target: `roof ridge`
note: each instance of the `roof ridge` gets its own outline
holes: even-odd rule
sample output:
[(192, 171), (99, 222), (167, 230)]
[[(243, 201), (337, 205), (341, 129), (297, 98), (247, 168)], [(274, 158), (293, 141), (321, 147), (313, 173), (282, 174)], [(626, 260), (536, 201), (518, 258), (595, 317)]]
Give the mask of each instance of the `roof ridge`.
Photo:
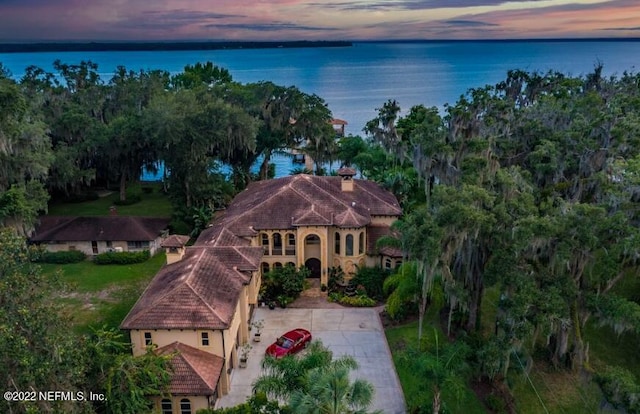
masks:
[[(59, 223), (55, 226), (51, 228), (44, 233), (46, 235), (59, 231), (64, 228), (68, 227), (70, 224), (79, 219), (83, 217), (81, 216), (48, 216), (51, 217), (58, 217), (65, 218), (67, 219)], [(41, 238), (44, 237), (42, 234), (38, 236)]]
[(234, 250), (238, 252), (238, 254), (242, 256), (247, 262), (252, 263), (252, 262), (248, 256), (247, 256), (238, 249), (243, 248), (247, 248), (245, 247), (254, 248), (258, 248), (263, 249), (259, 246), (231, 246)]
[[(358, 185), (359, 188), (366, 192), (374, 198), (379, 200), (385, 204), (394, 208), (399, 208), (399, 207), (389, 203), (388, 201), (384, 200), (373, 193), (366, 188), (366, 186), (362, 185)], [(357, 181), (361, 183), (369, 180), (363, 180), (358, 179), (353, 181)], [(373, 184), (377, 185), (379, 184), (375, 183)]]
[(189, 346), (178, 341), (176, 341), (176, 350), (178, 350), (178, 355), (182, 357), (183, 360), (189, 367), (198, 377), (204, 384), (206, 387), (213, 390), (213, 389), (203, 376), (201, 374), (198, 369), (195, 368), (189, 359), (189, 358), (185, 357), (185, 355), (179, 347), (179, 345), (182, 345)]
[[(142, 312), (138, 313), (130, 322), (131, 324), (147, 313), (157, 303), (161, 301), (168, 296), (176, 291), (180, 288), (185, 284), (193, 290), (190, 285), (189, 282), (193, 275), (195, 269), (204, 255), (204, 249), (192, 267), (189, 272), (184, 283), (179, 283), (172, 289), (171, 289), (164, 294), (160, 296), (154, 301), (144, 308)], [(147, 286), (138, 299), (132, 308), (130, 312), (134, 309), (138, 303), (140, 299), (144, 297), (146, 292), (152, 285), (153, 279)], [(170, 266), (174, 264), (184, 264), (179, 261), (171, 264), (163, 266), (163, 268)], [(220, 320), (222, 320), (217, 313), (213, 312)], [(129, 314), (125, 318), (125, 322), (129, 315)]]
[[(291, 183), (294, 179), (290, 179), (286, 185), (280, 187), (277, 191), (272, 193), (268, 196), (262, 199), (260, 203), (257, 204), (251, 208), (244, 211), (231, 219), (227, 225), (222, 225), (223, 229), (228, 227), (228, 224), (236, 221), (240, 218), (253, 211), (261, 206), (281, 192), (285, 191), (286, 188), (291, 188)], [(262, 180), (257, 182), (258, 183), (262, 182), (266, 183), (270, 180)], [(287, 177), (282, 178), (288, 178), (292, 176)]]
[[(210, 309), (213, 314), (219, 319), (217, 320), (223, 321), (223, 319), (209, 303), (195, 290), (191, 284), (191, 277), (193, 274), (193, 269), (195, 269), (205, 255), (205, 248), (195, 264), (189, 274), (189, 276), (185, 282), (185, 283), (192, 291), (202, 302), (206, 307)], [(222, 263), (214, 256), (213, 259), (219, 264), (226, 268), (226, 266)]]

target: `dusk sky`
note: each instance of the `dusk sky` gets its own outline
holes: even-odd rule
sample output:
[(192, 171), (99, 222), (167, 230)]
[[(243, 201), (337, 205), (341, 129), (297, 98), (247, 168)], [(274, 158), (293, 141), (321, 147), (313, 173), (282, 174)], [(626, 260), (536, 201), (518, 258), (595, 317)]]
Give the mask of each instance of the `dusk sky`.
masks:
[(76, 0), (0, 0), (0, 41), (79, 40), (334, 40), (397, 39), (459, 39), (640, 37), (640, 0), (387, 0), (370, 1), (356, 0)]

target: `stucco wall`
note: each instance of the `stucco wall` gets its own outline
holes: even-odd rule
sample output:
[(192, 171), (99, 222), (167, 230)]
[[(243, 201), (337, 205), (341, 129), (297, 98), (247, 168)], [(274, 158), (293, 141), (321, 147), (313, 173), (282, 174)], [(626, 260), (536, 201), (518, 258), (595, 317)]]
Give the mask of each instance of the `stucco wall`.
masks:
[[(223, 357), (222, 341), (220, 335), (213, 330), (186, 330), (173, 329), (169, 330), (134, 330), (130, 331), (130, 339), (133, 346), (132, 351), (134, 356), (143, 355), (146, 351), (144, 336), (145, 331), (151, 333), (152, 339), (152, 343), (160, 347), (165, 346), (177, 341), (195, 348)], [(202, 346), (201, 335), (202, 332), (208, 332), (210, 346)]]
[[(183, 396), (172, 396), (167, 399), (171, 399), (172, 407), (172, 412), (177, 414), (181, 413), (180, 406), (180, 401), (184, 399), (188, 399), (191, 405), (191, 413), (195, 414), (198, 410), (210, 408), (213, 408), (215, 401), (212, 400), (210, 405), (208, 399), (204, 396), (185, 395)], [(153, 397), (154, 404), (155, 408), (155, 412), (161, 413), (161, 402), (163, 399), (159, 397)]]
[[(74, 241), (70, 242), (61, 242), (45, 244), (47, 251), (54, 252), (74, 250), (82, 251), (84, 253), (89, 256), (95, 255), (94, 254), (91, 241)], [(147, 250), (146, 248), (136, 249), (129, 249), (127, 241), (112, 241), (110, 246), (108, 246), (106, 241), (97, 241), (97, 254), (113, 251), (113, 249), (119, 248), (123, 251), (140, 251)], [(160, 237), (149, 242), (149, 250), (151, 255), (156, 254), (163, 239)]]

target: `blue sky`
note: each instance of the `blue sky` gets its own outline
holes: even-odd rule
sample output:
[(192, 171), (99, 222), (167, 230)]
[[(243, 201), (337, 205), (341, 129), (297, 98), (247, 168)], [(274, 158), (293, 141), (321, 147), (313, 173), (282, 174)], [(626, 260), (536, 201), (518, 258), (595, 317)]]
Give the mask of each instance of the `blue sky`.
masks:
[(394, 0), (388, 1), (334, 0), (131, 0), (0, 0), (0, 41), (73, 40), (300, 40), (436, 39), (573, 38), (596, 37), (640, 37), (640, 0)]

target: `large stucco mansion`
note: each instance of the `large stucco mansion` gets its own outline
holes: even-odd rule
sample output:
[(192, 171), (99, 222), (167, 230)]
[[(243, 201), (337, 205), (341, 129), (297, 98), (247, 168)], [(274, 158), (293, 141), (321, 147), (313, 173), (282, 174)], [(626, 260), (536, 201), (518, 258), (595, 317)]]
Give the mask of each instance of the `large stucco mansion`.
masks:
[(156, 275), (120, 326), (129, 332), (134, 355), (142, 355), (153, 344), (159, 353), (178, 352), (172, 361), (174, 371), (170, 387), (171, 397), (156, 399), (157, 408), (163, 413), (193, 413), (202, 408), (213, 407), (217, 397), (229, 391), (231, 370), (238, 365), (239, 347), (249, 340), (249, 323), (253, 309), (257, 304), (262, 274), (273, 268), (290, 264), (309, 267), (312, 278), (319, 278), (321, 284), (327, 284), (330, 267), (341, 266), (347, 275), (355, 273), (358, 267), (379, 265), (388, 268), (395, 267), (401, 259), (401, 253), (391, 248), (376, 248), (376, 241), (389, 232), (389, 227), (402, 213), (395, 197), (375, 183), (354, 178), (355, 170), (342, 167), (336, 177), (297, 175), (253, 183), (236, 197), (226, 210), (201, 234), (193, 246), (185, 247), (188, 237), (172, 235), (161, 243), (167, 254), (167, 263)]

